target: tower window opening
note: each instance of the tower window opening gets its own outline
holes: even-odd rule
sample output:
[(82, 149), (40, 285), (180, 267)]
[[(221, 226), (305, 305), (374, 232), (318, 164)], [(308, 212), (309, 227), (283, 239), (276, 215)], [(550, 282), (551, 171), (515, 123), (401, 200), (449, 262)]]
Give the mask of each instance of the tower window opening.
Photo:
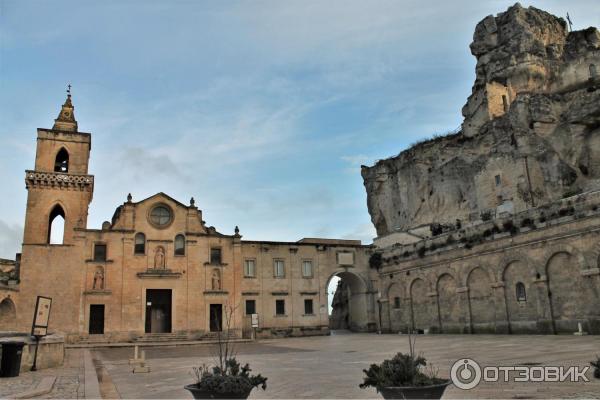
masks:
[(65, 215), (64, 211), (60, 205), (56, 205), (51, 212), (49, 216), (48, 229), (48, 235), (47, 244), (63, 244), (64, 240)]
[(590, 64), (589, 67), (589, 74), (591, 79), (595, 79), (598, 75), (597, 68), (595, 64)]
[(57, 153), (55, 161), (54, 171), (57, 172), (66, 173), (68, 172), (69, 162), (69, 155), (67, 151), (63, 148), (61, 148), (61, 150)]

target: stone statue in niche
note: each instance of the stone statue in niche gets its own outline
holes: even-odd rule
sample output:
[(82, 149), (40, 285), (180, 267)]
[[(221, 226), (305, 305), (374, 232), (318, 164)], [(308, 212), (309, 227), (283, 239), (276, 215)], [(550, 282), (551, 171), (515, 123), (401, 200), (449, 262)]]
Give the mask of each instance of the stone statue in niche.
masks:
[(221, 290), (221, 281), (220, 272), (218, 269), (214, 269), (212, 275), (212, 280), (211, 278), (212, 284), (212, 290), (216, 290), (215, 291)]
[(93, 290), (103, 290), (104, 288), (104, 271), (103, 267), (99, 266), (96, 270), (93, 280)]
[(154, 262), (154, 269), (165, 269), (165, 252), (164, 247), (160, 246), (156, 249), (155, 253)]

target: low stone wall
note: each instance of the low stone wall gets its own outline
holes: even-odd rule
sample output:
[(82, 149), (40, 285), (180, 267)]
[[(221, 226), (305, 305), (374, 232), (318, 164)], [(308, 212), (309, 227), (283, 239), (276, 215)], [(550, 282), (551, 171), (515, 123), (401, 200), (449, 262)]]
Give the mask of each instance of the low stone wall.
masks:
[[(45, 337), (40, 340), (38, 349), (36, 366), (38, 370), (42, 369), (58, 367), (63, 365), (65, 353), (64, 352), (64, 337), (61, 335), (53, 334)], [(26, 334), (22, 334), (11, 332), (0, 333), (0, 343), (10, 341), (18, 341), (25, 342), (21, 359), (21, 363), (20, 372), (29, 371), (33, 364), (36, 344), (35, 338)]]

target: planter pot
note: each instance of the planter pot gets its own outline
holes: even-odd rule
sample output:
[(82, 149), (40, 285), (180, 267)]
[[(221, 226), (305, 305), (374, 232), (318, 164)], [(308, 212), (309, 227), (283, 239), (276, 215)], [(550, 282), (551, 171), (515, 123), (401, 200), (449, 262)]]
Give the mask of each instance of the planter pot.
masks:
[(245, 393), (218, 393), (206, 391), (200, 389), (194, 384), (184, 386), (184, 389), (190, 391), (194, 399), (247, 399), (251, 392), (253, 388)]
[(387, 399), (440, 399), (442, 396), (446, 388), (452, 381), (448, 380), (439, 384), (427, 386), (411, 386), (387, 387), (379, 388), (378, 390), (386, 400)]

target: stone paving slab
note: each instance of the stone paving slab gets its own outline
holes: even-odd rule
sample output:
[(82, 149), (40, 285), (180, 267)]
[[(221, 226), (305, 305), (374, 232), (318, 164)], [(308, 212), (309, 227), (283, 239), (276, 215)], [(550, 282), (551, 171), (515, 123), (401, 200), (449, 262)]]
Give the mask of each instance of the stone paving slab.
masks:
[(29, 399), (35, 397), (41, 396), (47, 394), (51, 392), (56, 381), (56, 376), (44, 376), (40, 381), (35, 388), (28, 390), (24, 392), (18, 393), (11, 397), (15, 399)]
[(21, 372), (18, 377), (8, 378), (0, 378), (0, 398), (13, 398), (16, 394), (26, 392), (37, 388), (44, 378), (52, 377), (56, 377), (51, 391), (35, 398), (54, 399), (77, 399), (84, 398), (84, 375), (83, 352), (80, 350), (66, 350), (64, 366), (57, 368), (44, 369), (33, 372)]
[[(238, 346), (238, 360), (243, 363), (249, 362), (254, 371), (268, 377), (267, 391), (256, 389), (251, 393), (250, 399), (297, 398), (381, 398), (374, 389), (361, 390), (357, 385), (362, 382), (362, 369), (391, 356), (399, 351), (408, 352), (407, 336), (397, 335), (353, 334), (300, 338), (267, 340)], [(542, 365), (586, 365), (600, 353), (600, 336), (588, 336), (448, 335), (419, 335), (416, 343), (417, 349), (438, 369), (440, 375), (448, 377), (451, 365), (460, 358), (471, 357), (482, 365), (513, 365), (535, 363)], [(213, 360), (207, 348), (202, 346), (187, 346), (183, 351), (177, 347), (149, 349), (145, 354), (152, 371), (147, 374), (133, 374), (128, 363), (131, 354), (114, 349), (99, 349), (104, 367), (122, 398), (192, 398), (182, 387), (192, 381), (191, 368)], [(592, 379), (591, 383), (482, 383), (473, 390), (464, 391), (452, 386), (446, 391), (444, 399), (470, 398), (502, 398), (513, 399), (536, 398), (600, 398), (600, 381)]]

